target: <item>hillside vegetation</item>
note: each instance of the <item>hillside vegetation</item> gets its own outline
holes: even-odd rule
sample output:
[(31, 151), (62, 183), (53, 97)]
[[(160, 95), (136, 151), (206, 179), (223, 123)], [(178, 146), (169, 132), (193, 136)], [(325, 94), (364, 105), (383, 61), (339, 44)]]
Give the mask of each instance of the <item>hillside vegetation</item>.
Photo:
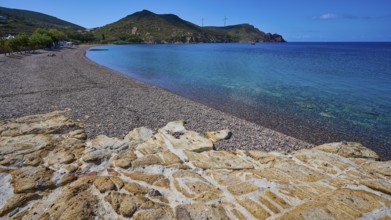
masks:
[(129, 15), (113, 23), (94, 29), (90, 32), (78, 25), (41, 13), (30, 11), (0, 7), (0, 38), (10, 35), (26, 34), (30, 35), (39, 28), (48, 29), (56, 29), (65, 33), (68, 37), (67, 39), (80, 43), (87, 42), (112, 43), (211, 43), (248, 42), (285, 42), (282, 36), (277, 34), (272, 34), (263, 32), (249, 24), (243, 24), (220, 27), (201, 27), (190, 22), (186, 21), (175, 15), (171, 14), (167, 14), (159, 15), (149, 11), (145, 10)]
[(0, 7), (0, 38), (9, 35), (7, 34), (15, 35), (21, 33), (31, 34), (38, 28), (53, 28), (57, 29), (73, 31), (80, 30), (84, 30), (84, 28), (78, 25), (59, 19), (55, 17), (40, 13), (31, 11), (15, 9)]
[(166, 14), (160, 15), (144, 10), (123, 18), (118, 21), (96, 29), (93, 32), (96, 38), (106, 42), (134, 42), (157, 43), (210, 43), (233, 42), (285, 42), (282, 36), (277, 34), (264, 33), (250, 24), (244, 24), (221, 27), (201, 27), (184, 20), (173, 14)]

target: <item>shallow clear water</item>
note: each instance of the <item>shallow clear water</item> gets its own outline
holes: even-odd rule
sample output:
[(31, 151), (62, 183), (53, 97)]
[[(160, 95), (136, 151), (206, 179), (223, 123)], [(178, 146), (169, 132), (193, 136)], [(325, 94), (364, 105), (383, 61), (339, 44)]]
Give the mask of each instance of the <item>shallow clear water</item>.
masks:
[(333, 141), (360, 141), (374, 149), (386, 158), (391, 158), (391, 43), (294, 43), (272, 44), (265, 43), (256, 45), (244, 44), (207, 44), (185, 45), (115, 45), (94, 47), (94, 49), (109, 49), (104, 51), (87, 51), (87, 57), (98, 63), (142, 81), (157, 85), (174, 92), (246, 119), (316, 144)]

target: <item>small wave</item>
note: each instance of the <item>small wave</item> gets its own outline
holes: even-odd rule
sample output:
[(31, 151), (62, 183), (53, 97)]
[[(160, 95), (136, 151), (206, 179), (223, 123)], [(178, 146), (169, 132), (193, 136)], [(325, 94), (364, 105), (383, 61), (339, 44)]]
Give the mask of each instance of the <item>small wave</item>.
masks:
[(108, 49), (102, 49), (104, 48), (100, 49), (89, 49), (89, 51), (108, 51)]

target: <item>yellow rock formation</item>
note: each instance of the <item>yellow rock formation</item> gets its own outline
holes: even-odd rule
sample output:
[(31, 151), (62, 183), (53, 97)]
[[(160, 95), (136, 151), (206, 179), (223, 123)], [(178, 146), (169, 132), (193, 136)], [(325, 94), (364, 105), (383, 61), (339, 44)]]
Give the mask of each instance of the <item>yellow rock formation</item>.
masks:
[(379, 161), (376, 153), (358, 143), (333, 143), (286, 154), (275, 152), (247, 151), (243, 150), (227, 151), (213, 151), (213, 143), (231, 136), (230, 130), (225, 130), (201, 134), (186, 130), (182, 121), (171, 122), (156, 132), (144, 127), (135, 129), (123, 138), (100, 135), (93, 139), (87, 139), (82, 125), (65, 116), (65, 112), (53, 112), (46, 114), (29, 116), (0, 122), (0, 219), (160, 219), (274, 219), (391, 219), (391, 161)]

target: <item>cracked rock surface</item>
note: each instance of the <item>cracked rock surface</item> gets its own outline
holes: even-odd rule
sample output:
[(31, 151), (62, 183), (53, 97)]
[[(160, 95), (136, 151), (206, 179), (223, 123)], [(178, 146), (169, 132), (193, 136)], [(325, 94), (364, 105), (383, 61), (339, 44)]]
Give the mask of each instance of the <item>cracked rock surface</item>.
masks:
[(186, 130), (183, 121), (174, 121), (155, 131), (144, 127), (134, 129), (123, 137), (111, 137), (99, 135), (92, 139), (87, 138), (82, 123), (71, 120), (66, 112), (57, 111), (50, 113), (11, 119), (0, 122), (0, 219), (210, 219), (391, 219), (391, 161), (378, 161), (378, 155), (360, 144), (350, 142), (325, 144), (314, 148), (285, 153), (248, 150), (215, 151), (213, 147), (215, 142), (228, 138), (231, 134), (230, 130), (208, 131), (203, 134)]

